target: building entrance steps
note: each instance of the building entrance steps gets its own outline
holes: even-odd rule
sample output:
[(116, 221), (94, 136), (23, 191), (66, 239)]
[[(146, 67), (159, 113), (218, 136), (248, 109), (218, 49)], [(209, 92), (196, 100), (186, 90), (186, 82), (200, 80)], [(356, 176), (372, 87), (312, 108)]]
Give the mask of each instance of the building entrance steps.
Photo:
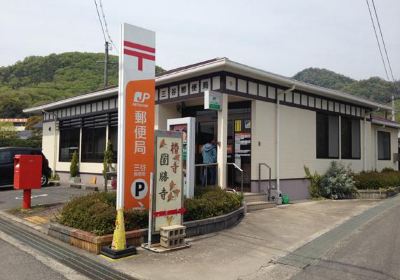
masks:
[(247, 209), (247, 213), (248, 212), (265, 209), (275, 207), (276, 203), (271, 201), (267, 201), (267, 194), (263, 193), (244, 193), (244, 200), (246, 204)]

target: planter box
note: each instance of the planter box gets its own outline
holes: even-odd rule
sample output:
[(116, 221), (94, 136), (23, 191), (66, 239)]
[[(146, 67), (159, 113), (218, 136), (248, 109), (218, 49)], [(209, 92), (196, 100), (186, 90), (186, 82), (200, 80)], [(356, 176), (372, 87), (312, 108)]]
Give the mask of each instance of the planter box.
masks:
[(358, 198), (361, 199), (385, 199), (392, 196), (396, 195), (400, 190), (398, 187), (395, 191), (389, 190), (358, 190)]
[[(85, 250), (97, 254), (99, 254), (102, 246), (108, 245), (112, 244), (113, 234), (110, 234), (102, 236), (98, 236), (89, 232), (84, 231), (61, 225), (57, 223), (51, 223), (48, 231), (48, 235), (60, 240), (71, 245)], [(144, 236), (148, 237), (147, 236), (147, 229), (138, 229), (140, 230), (126, 231), (126, 238), (128, 245), (139, 246), (144, 242)]]
[[(84, 231), (61, 225), (57, 223), (51, 223), (48, 231), (48, 235), (71, 245), (99, 255), (102, 246), (111, 245), (114, 234), (110, 234), (102, 236), (98, 236), (89, 232)], [(191, 237), (216, 232), (233, 226), (240, 222), (240, 221), (244, 216), (244, 206), (232, 212), (224, 215), (201, 220), (185, 222), (183, 224), (186, 228), (186, 237)], [(127, 244), (129, 245), (138, 246), (147, 241), (147, 236), (148, 234), (147, 229), (138, 229), (140, 230), (127, 231), (126, 236)]]
[(70, 183), (81, 183), (81, 179), (78, 175), (77, 177), (70, 177), (69, 180)]
[(207, 234), (226, 229), (235, 225), (239, 223), (244, 216), (244, 206), (232, 212), (224, 215), (200, 220), (184, 222), (183, 225), (186, 226), (186, 237), (190, 237), (194, 236)]

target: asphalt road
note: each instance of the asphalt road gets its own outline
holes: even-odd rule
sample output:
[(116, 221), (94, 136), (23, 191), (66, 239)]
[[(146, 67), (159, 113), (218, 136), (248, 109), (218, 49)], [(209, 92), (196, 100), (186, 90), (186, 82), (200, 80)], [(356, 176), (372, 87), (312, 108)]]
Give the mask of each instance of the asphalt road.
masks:
[(366, 280), (372, 279), (377, 280), (383, 279), (394, 280), (400, 280), (400, 198), (396, 197), (397, 204), (378, 215), (356, 230), (338, 243), (331, 249), (320, 259), (305, 268), (291, 279), (296, 280), (330, 279), (351, 280), (359, 279)]
[[(47, 204), (64, 202), (69, 201), (72, 197), (81, 195), (91, 192), (79, 189), (71, 188), (68, 186), (50, 186), (37, 190), (32, 190), (32, 206), (42, 204)], [(23, 193), (21, 190), (14, 190), (9, 188), (5, 189), (0, 187), (0, 210), (10, 209), (14, 208), (21, 207), (22, 203), (22, 199)]]
[(67, 279), (57, 272), (54, 271), (31, 255), (22, 251), (6, 242), (0, 239), (0, 280), (19, 280), (23, 279), (36, 280), (62, 280)]

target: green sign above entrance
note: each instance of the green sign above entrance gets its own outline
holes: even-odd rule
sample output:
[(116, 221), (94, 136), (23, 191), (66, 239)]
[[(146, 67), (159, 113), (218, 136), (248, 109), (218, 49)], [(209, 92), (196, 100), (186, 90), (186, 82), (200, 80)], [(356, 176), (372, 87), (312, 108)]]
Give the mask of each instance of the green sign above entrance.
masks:
[(205, 91), (204, 96), (204, 108), (207, 109), (220, 111), (222, 107), (222, 93), (214, 91)]

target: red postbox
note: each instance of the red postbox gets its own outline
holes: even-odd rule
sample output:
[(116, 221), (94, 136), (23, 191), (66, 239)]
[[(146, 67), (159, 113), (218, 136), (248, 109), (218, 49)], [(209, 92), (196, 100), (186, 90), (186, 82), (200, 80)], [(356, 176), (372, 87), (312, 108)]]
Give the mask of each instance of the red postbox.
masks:
[(18, 190), (23, 190), (23, 203), (22, 208), (26, 209), (31, 207), (31, 189), (41, 189), (42, 163), (42, 155), (15, 155), (14, 160), (14, 188)]

